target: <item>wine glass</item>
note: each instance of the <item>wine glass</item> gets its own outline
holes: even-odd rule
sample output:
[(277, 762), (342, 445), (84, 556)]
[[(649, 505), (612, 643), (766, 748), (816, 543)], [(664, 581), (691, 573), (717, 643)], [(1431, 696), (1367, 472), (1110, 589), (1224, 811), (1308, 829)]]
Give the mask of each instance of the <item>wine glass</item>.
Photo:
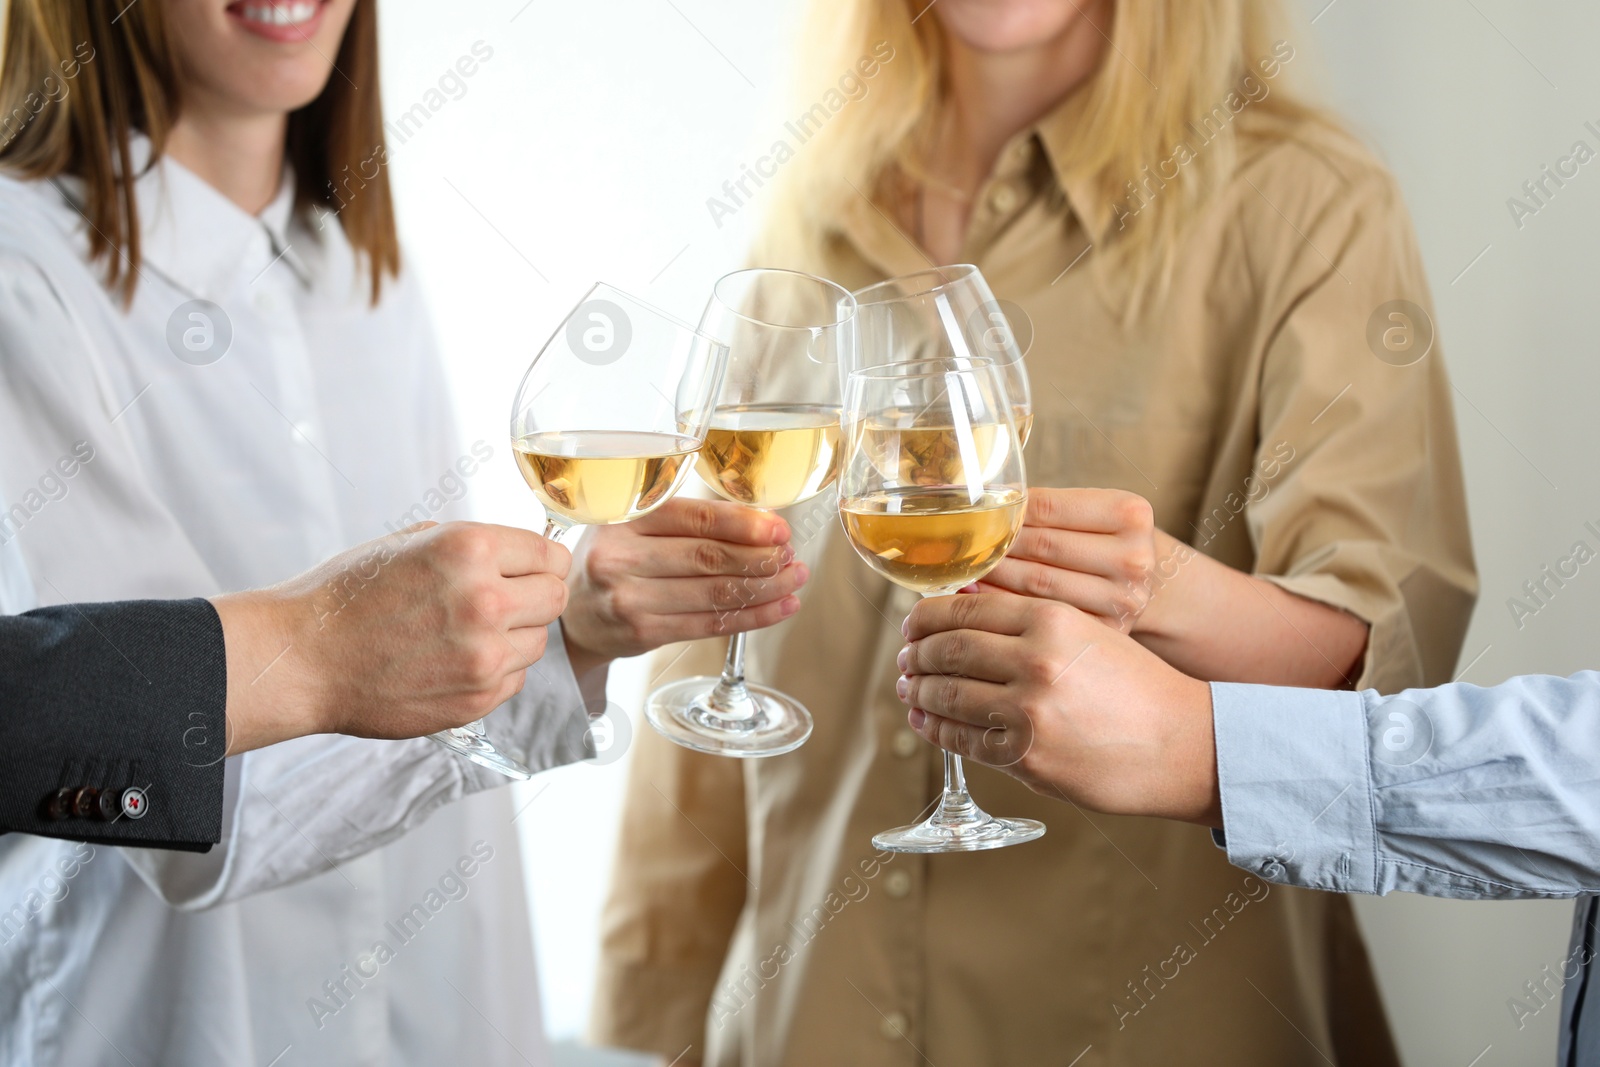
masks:
[[(762, 268), (737, 271), (718, 280), (700, 323), (700, 330), (729, 344), (728, 369), (695, 467), (704, 483), (724, 499), (764, 510), (789, 507), (816, 496), (834, 483), (838, 471), (840, 360), (853, 349), (854, 300), (845, 289), (825, 279), (793, 271)], [(658, 688), (648, 698), (646, 712), (649, 722), (669, 740), (698, 751), (734, 757), (764, 757), (791, 751), (810, 737), (813, 719), (802, 703), (778, 690), (746, 682), (744, 671), (745, 633), (731, 637), (721, 677), (690, 677)]]
[[(517, 389), (510, 421), (512, 448), (522, 476), (546, 508), (545, 536), (559, 542), (573, 526), (622, 523), (644, 515), (665, 503), (683, 482), (703, 441), (726, 364), (727, 346), (610, 285), (596, 284), (565, 319), (535, 357)], [(514, 778), (531, 778), (533, 771), (493, 746), (480, 721), (430, 736), (468, 759)]]
[(857, 361), (849, 370), (878, 364), (936, 358), (984, 358), (999, 367), (1013, 406), (1013, 417), (1020, 441), (1026, 445), (1034, 419), (1024, 351), (1005, 308), (996, 298), (978, 267), (970, 263), (934, 267), (893, 278), (855, 291), (859, 313)]
[[(840, 513), (847, 538), (864, 561), (885, 578), (924, 597), (950, 595), (984, 576), (1001, 561), (1023, 523), (1027, 497), (1022, 451), (1002, 368), (989, 360), (962, 357), (888, 364), (853, 371), (846, 383), (842, 422), (846, 452), (840, 476)], [(1022, 843), (1042, 836), (1046, 827), (1035, 820), (994, 818), (977, 807), (967, 791), (961, 758), (944, 752), (944, 788), (936, 811), (923, 822), (879, 833), (871, 840), (876, 849), (899, 852), (935, 853), (983, 850)]]

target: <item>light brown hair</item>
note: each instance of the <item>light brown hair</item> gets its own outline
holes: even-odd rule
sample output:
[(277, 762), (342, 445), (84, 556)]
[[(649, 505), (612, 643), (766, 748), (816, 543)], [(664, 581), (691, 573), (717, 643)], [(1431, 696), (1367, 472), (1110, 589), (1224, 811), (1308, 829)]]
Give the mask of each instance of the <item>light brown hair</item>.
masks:
[[(181, 74), (161, 2), (125, 4), (94, 0), (8, 0), (0, 54), (0, 168), (28, 180), (70, 175), (83, 181), (91, 260), (104, 260), (107, 285), (130, 301), (142, 261), (130, 137), (137, 130), (150, 138), (152, 164), (159, 158), (181, 107)], [(386, 165), (368, 178), (363, 166), (386, 158), (380, 94), (375, 0), (357, 0), (335, 61), (337, 71), (316, 99), (289, 115), (285, 153), (295, 172), (295, 210), (306, 212), (319, 207), (334, 214), (370, 273), (372, 301), (377, 301), (384, 276), (398, 275), (400, 256)], [(360, 173), (359, 195), (343, 200), (353, 173)]]

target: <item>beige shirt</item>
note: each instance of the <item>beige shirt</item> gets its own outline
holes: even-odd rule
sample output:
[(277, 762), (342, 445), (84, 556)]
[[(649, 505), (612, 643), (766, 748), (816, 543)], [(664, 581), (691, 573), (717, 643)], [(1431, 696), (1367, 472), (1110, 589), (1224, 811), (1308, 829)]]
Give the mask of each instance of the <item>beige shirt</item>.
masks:
[[(594, 1030), (599, 1041), (724, 1065), (925, 1064), (1015, 1067), (1204, 1063), (1239, 1065), (1384, 1064), (1396, 1061), (1362, 942), (1346, 898), (1276, 886), (1229, 864), (1203, 828), (1094, 814), (1036, 795), (1003, 774), (968, 764), (972, 795), (992, 815), (1040, 818), (1050, 829), (1041, 841), (994, 852), (928, 857), (875, 855), (871, 834), (915, 819), (939, 793), (940, 756), (909, 731), (893, 687), (901, 621), (916, 598), (877, 577), (855, 557), (824, 502), (790, 516), (814, 570), (799, 616), (751, 638), (751, 676), (800, 697), (816, 717), (814, 736), (792, 755), (744, 763), (693, 754), (644, 731), (635, 754), (614, 887), (605, 915), (603, 961)], [(1390, 300), (1432, 307), (1409, 222), (1392, 178), (1360, 148), (1331, 130), (1305, 127), (1288, 140), (1243, 140), (1238, 171), (1185, 239), (1170, 292), (1128, 326), (1094, 278), (1092, 243), (1114, 239), (1114, 218), (1096, 234), (1082, 221), (1113, 216), (1065, 176), (1068, 105), (1010, 144), (975, 204), (965, 256), (982, 267), (998, 295), (1026, 309), (1035, 333), (1028, 357), (1037, 416), (1026, 459), (1032, 485), (1121, 487), (1149, 498), (1161, 527), (1219, 560), (1360, 616), (1372, 629), (1359, 685), (1388, 691), (1449, 680), (1476, 588), (1449, 387), (1437, 344), (1413, 365), (1369, 346), (1369, 324)], [(819, 270), (851, 288), (928, 265), (925, 255), (864, 199), (847, 215)], [(666, 676), (715, 670), (721, 643), (668, 655)]]

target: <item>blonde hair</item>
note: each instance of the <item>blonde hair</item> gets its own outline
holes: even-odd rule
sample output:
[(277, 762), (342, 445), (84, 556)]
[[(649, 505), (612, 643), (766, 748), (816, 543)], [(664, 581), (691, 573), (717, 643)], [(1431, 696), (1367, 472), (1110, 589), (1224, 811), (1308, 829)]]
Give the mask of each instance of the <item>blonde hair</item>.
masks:
[[(799, 65), (802, 99), (817, 100), (820, 87), (867, 56), (883, 58), (886, 42), (893, 58), (878, 65), (866, 93), (840, 109), (780, 176), (761, 249), (803, 269), (813, 269), (849, 200), (863, 194), (881, 200), (924, 178), (920, 155), (942, 106), (944, 33), (935, 11), (926, 18), (927, 0), (815, 0)], [(1098, 68), (1074, 94), (1086, 94), (1066, 166), (1076, 181), (1096, 191), (1102, 217), (1086, 220), (1092, 233), (1104, 231), (1116, 202), (1127, 200), (1147, 171), (1195, 138), (1193, 124), (1216, 112), (1249, 76), (1261, 77), (1259, 64), (1274, 59), (1274, 40), (1283, 25), (1277, 0), (1115, 0), (1108, 44)], [(1124, 283), (1133, 303), (1167, 282), (1182, 234), (1234, 171), (1239, 157), (1237, 123), (1225, 122), (1221, 133), (1185, 163), (1180, 181), (1140, 211), (1139, 224), (1117, 229), (1095, 262), (1102, 274)], [(1253, 129), (1278, 137), (1306, 120), (1332, 124), (1332, 119), (1279, 86), (1250, 104)]]
[[(150, 138), (152, 164), (159, 158), (181, 107), (180, 78), (163, 3), (112, 4), (97, 0), (9, 0), (0, 47), (0, 168), (30, 180), (69, 174), (83, 180), (91, 259), (104, 261), (107, 286), (130, 303), (142, 259), (131, 136), (135, 130)], [(336, 214), (347, 239), (366, 263), (374, 305), (384, 278), (398, 276), (400, 255), (386, 165), (368, 178), (366, 166), (386, 159), (381, 103), (378, 92), (378, 39), (376, 0), (357, 0), (335, 61), (346, 77), (331, 77), (319, 97), (289, 115), (285, 152), (295, 171), (297, 210), (323, 207)], [(361, 195), (344, 203), (354, 168)]]

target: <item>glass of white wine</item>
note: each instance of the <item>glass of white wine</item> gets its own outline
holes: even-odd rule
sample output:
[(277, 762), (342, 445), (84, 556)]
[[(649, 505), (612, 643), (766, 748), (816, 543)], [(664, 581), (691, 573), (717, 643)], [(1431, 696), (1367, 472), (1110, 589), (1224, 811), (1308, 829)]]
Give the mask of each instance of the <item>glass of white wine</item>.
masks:
[[(596, 284), (565, 319), (535, 357), (518, 387), (510, 420), (511, 447), (522, 475), (546, 509), (545, 536), (558, 541), (574, 526), (622, 523), (646, 514), (668, 500), (685, 479), (703, 442), (726, 365), (727, 346), (610, 285)], [(520, 761), (496, 749), (480, 721), (430, 736), (470, 760), (515, 778), (527, 779), (534, 773)]]
[[(704, 483), (726, 500), (762, 509), (779, 509), (802, 503), (832, 486), (838, 472), (840, 421), (840, 364), (853, 350), (855, 301), (846, 290), (828, 280), (795, 271), (761, 268), (733, 272), (718, 281), (700, 322), (700, 330), (729, 344), (728, 369), (695, 467)], [(734, 757), (765, 757), (791, 751), (808, 739), (814, 722), (803, 704), (781, 691), (747, 682), (744, 667), (745, 634), (732, 635), (721, 677), (691, 677), (659, 687), (647, 699), (647, 719), (667, 738), (693, 750)], [(751, 581), (772, 575), (749, 575)]]
[(998, 302), (979, 268), (970, 263), (934, 267), (897, 277), (855, 291), (859, 309), (859, 341), (854, 369), (886, 363), (933, 359), (986, 359), (998, 367), (1013, 407), (1013, 420), (1021, 444), (1026, 445), (1033, 423), (1030, 387), (1025, 361), (1026, 347), (1011, 318), (1021, 310)]
[[(988, 360), (963, 357), (885, 364), (852, 372), (846, 383), (842, 424), (846, 451), (840, 476), (840, 515), (848, 539), (864, 561), (885, 578), (924, 597), (950, 595), (987, 574), (1004, 557), (1023, 522), (1027, 497), (1022, 451), (1002, 368)], [(1046, 827), (1035, 820), (994, 818), (981, 810), (968, 794), (960, 756), (944, 752), (944, 788), (936, 810), (923, 822), (878, 833), (871, 842), (878, 850), (929, 853), (976, 851), (1024, 843), (1041, 837)]]

